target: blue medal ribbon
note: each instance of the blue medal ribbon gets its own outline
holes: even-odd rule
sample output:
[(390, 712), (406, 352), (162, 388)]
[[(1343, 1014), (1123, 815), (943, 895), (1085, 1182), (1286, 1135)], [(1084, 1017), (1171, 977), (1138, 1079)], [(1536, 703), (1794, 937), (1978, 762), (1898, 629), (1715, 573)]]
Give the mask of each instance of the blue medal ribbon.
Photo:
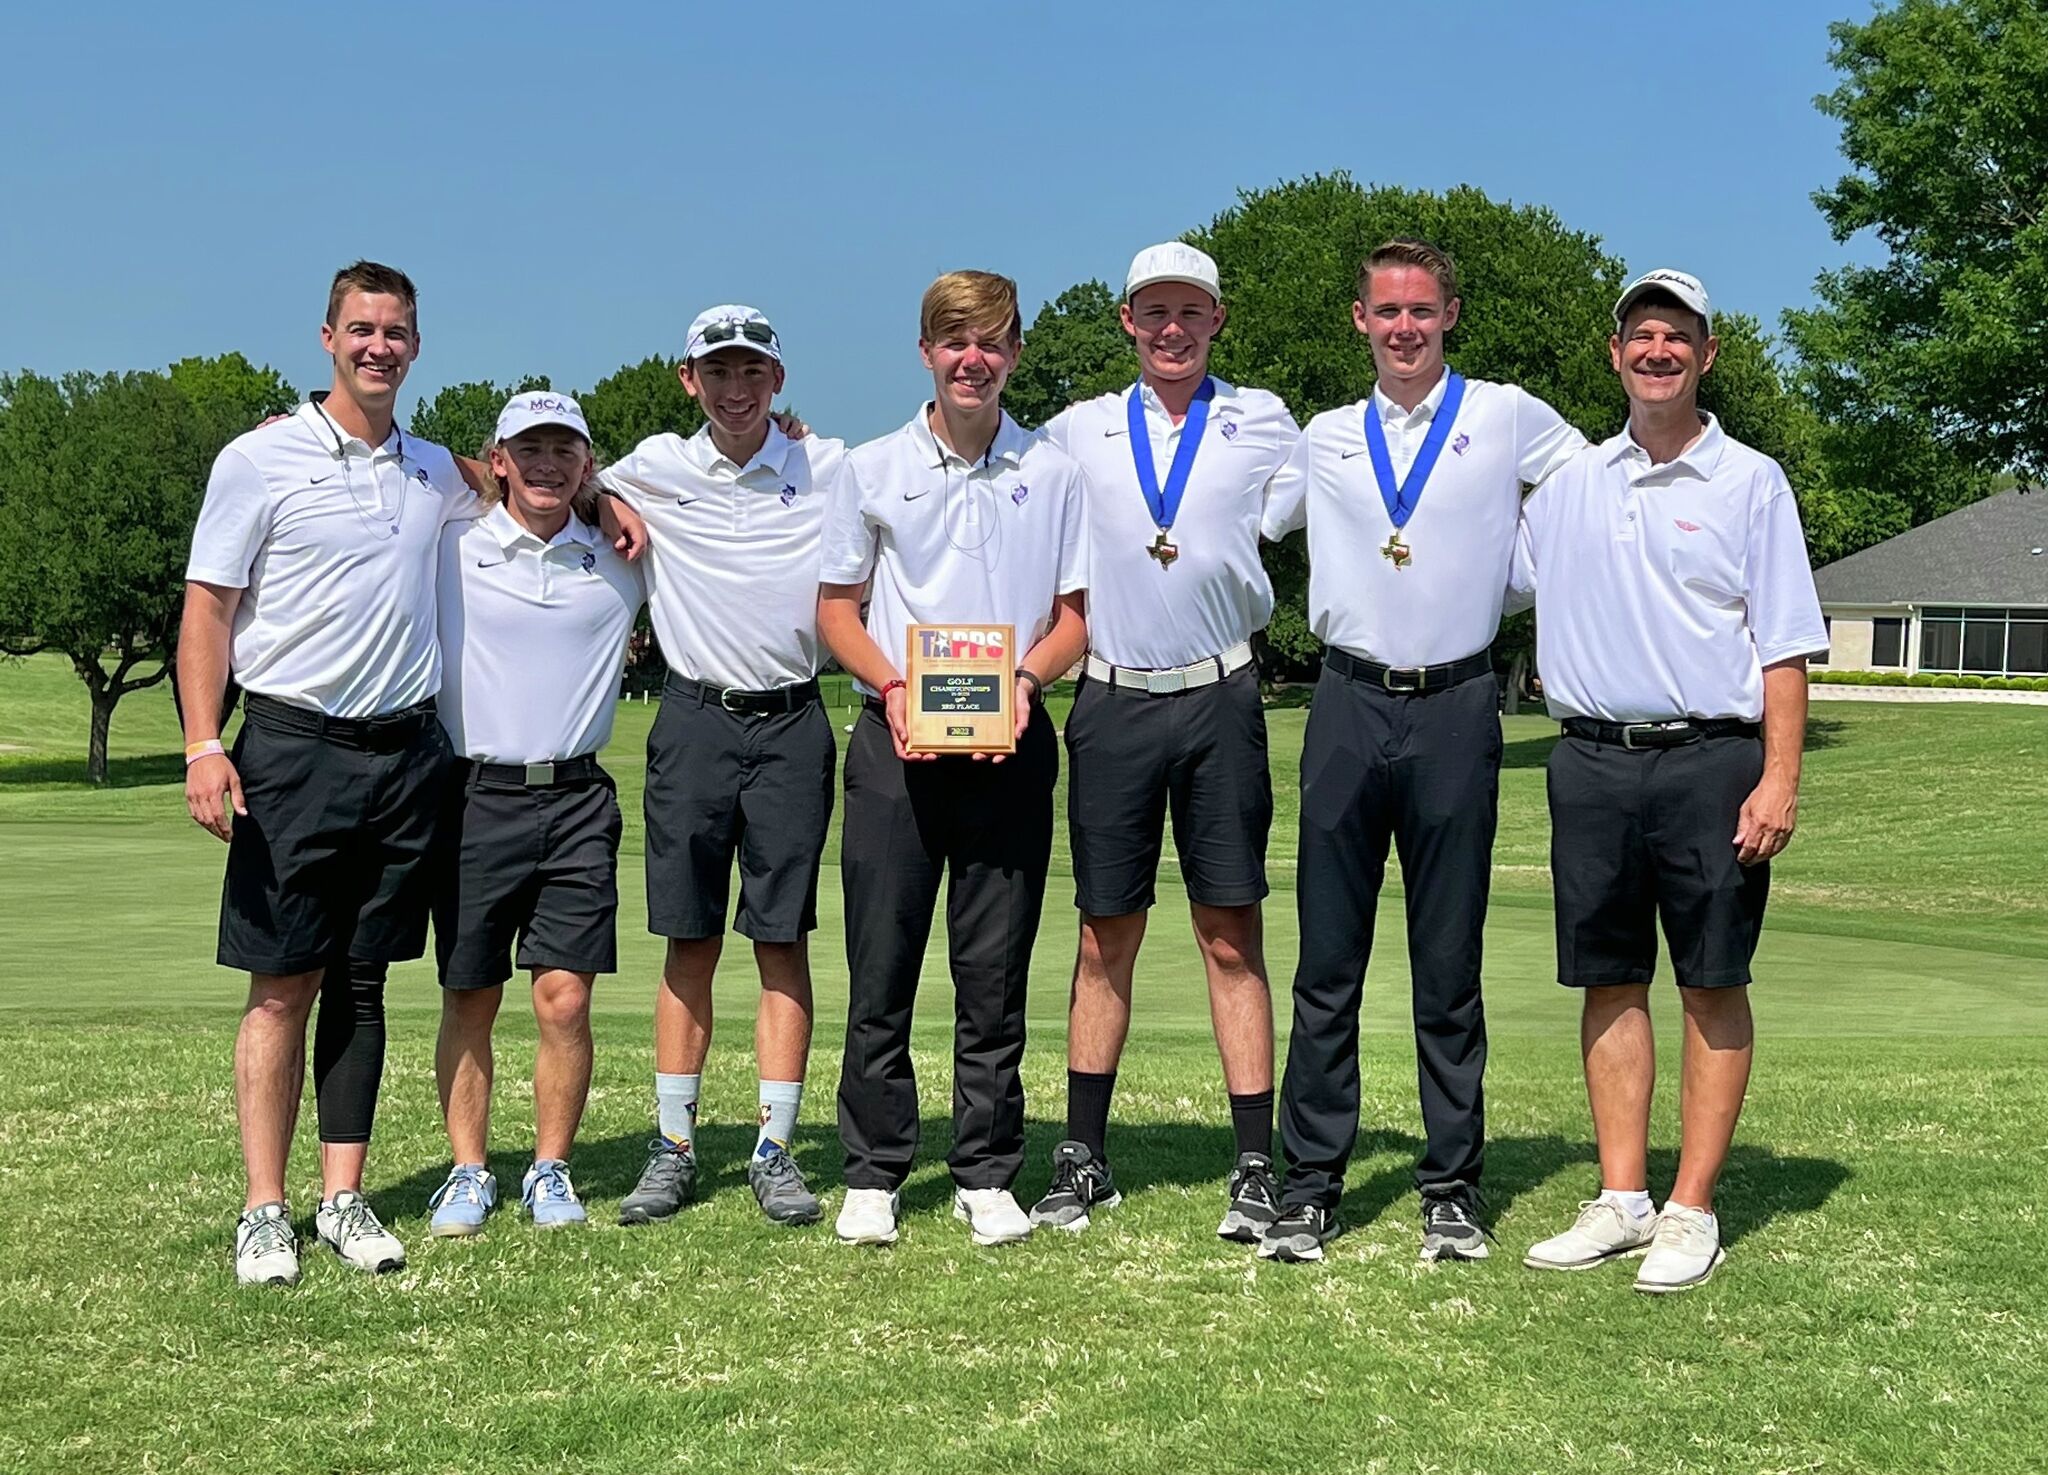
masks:
[(1454, 425), (1465, 387), (1462, 377), (1454, 371), (1447, 371), (1445, 393), (1422, 445), (1405, 479), (1397, 485), (1383, 425), (1375, 403), (1368, 401), (1364, 414), (1364, 431), (1376, 480), (1393, 527), (1399, 531), (1412, 515)]
[(1131, 451), (1141, 490), (1150, 514), (1162, 533), (1171, 528), (1177, 515), (1206, 426), (1210, 404), (1215, 394), (1214, 380), (1206, 376), (1190, 403), (1164, 489), (1159, 486), (1142, 399), (1142, 383), (1135, 385), (1126, 400)]

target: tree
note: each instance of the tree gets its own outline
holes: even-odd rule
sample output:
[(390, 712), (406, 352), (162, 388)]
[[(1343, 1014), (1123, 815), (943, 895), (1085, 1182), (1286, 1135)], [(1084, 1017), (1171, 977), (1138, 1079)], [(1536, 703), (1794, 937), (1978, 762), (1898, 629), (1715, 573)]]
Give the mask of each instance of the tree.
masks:
[(478, 457), (494, 435), (498, 416), (512, 395), (552, 387), (549, 377), (528, 375), (513, 388), (505, 389), (490, 381), (470, 381), (446, 385), (430, 400), (417, 404), (409, 426), (413, 434), (464, 456)]
[[(1874, 466), (1891, 512), (1919, 522), (1989, 489), (1968, 472), (2016, 471), (2036, 481), (2048, 474), (2048, 101), (2048, 9), (2038, 0), (1902, 0), (1865, 21), (1835, 23), (1830, 61), (1844, 80), (1815, 104), (1842, 125), (1842, 151), (1852, 170), (1813, 197), (1839, 242), (1872, 231), (1887, 254), (1883, 263), (1828, 271), (1816, 283), (1819, 307), (1786, 313), (1786, 329), (1802, 360), (1802, 378), (1841, 453)], [(1906, 472), (1936, 478), (1911, 486)], [(1905, 451), (1907, 466), (1885, 463)]]
[(1004, 389), (1004, 405), (1020, 424), (1030, 428), (1041, 426), (1071, 404), (1130, 386), (1136, 375), (1136, 360), (1128, 338), (1120, 326), (1117, 297), (1098, 279), (1074, 285), (1042, 307), (1030, 325), (1018, 363)]
[(690, 436), (704, 423), (703, 412), (682, 386), (677, 373), (678, 360), (652, 356), (635, 365), (625, 366), (579, 397), (591, 429), (594, 449), (604, 461), (614, 461), (630, 453), (644, 439), (665, 431)]
[(96, 785), (107, 779), (107, 747), (112, 714), (122, 696), (165, 680), (173, 654), (187, 549), (212, 456), (198, 410), (162, 373), (71, 374), (58, 381), (27, 373), (0, 377), (0, 638), (0, 651), (17, 656), (50, 649), (66, 656), (89, 690), (92, 710), (87, 776)]

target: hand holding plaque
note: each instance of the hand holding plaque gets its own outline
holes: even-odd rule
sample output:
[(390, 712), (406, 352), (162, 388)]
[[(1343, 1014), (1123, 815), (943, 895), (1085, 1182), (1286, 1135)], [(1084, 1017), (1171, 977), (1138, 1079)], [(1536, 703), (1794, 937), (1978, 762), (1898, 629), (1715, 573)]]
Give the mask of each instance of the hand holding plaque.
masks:
[(1013, 625), (965, 625), (911, 624), (907, 632), (904, 748), (907, 756), (965, 754), (982, 757), (1007, 756), (1016, 750), (1018, 686)]

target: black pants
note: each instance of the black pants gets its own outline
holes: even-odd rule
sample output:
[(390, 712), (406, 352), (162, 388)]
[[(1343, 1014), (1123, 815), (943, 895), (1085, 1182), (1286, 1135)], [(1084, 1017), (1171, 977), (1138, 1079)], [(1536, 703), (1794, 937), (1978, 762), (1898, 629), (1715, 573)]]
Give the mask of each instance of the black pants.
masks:
[(942, 877), (948, 878), (947, 917), (955, 1006), (952, 1175), (963, 1188), (1009, 1187), (1022, 1167), (1025, 1105), (1019, 1069), (1024, 1049), (1026, 983), (1049, 867), (1057, 754), (1052, 724), (1038, 707), (1015, 754), (999, 765), (958, 756), (908, 764), (895, 756), (885, 718), (871, 705), (859, 718), (847, 750), (842, 865), (851, 992), (838, 1109), (849, 1188), (896, 1189), (908, 1175), (918, 1142), (920, 1120), (910, 1048), (913, 1005)]
[(1497, 679), (1489, 673), (1430, 693), (1394, 693), (1325, 668), (1317, 687), (1303, 748), (1297, 891), (1301, 953), (1293, 988), (1294, 1018), (1279, 1114), (1288, 1167), (1286, 1202), (1335, 1207), (1358, 1130), (1360, 1091), (1358, 1056), (1359, 1010), (1390, 839), (1398, 848), (1405, 890), (1421, 1109), (1427, 1142), (1415, 1176), (1423, 1190), (1477, 1184), (1483, 1160), (1483, 1078), (1487, 1043), (1481, 995), (1482, 932), (1488, 895), (1502, 746)]

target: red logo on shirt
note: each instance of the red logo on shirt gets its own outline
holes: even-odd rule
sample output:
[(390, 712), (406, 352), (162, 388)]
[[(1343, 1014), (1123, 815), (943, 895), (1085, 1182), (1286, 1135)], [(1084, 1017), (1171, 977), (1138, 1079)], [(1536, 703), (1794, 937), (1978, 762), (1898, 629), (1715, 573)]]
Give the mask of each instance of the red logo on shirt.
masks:
[(1688, 533), (1695, 533), (1701, 530), (1700, 525), (1681, 519), (1675, 519), (1675, 525), (1681, 530)]

